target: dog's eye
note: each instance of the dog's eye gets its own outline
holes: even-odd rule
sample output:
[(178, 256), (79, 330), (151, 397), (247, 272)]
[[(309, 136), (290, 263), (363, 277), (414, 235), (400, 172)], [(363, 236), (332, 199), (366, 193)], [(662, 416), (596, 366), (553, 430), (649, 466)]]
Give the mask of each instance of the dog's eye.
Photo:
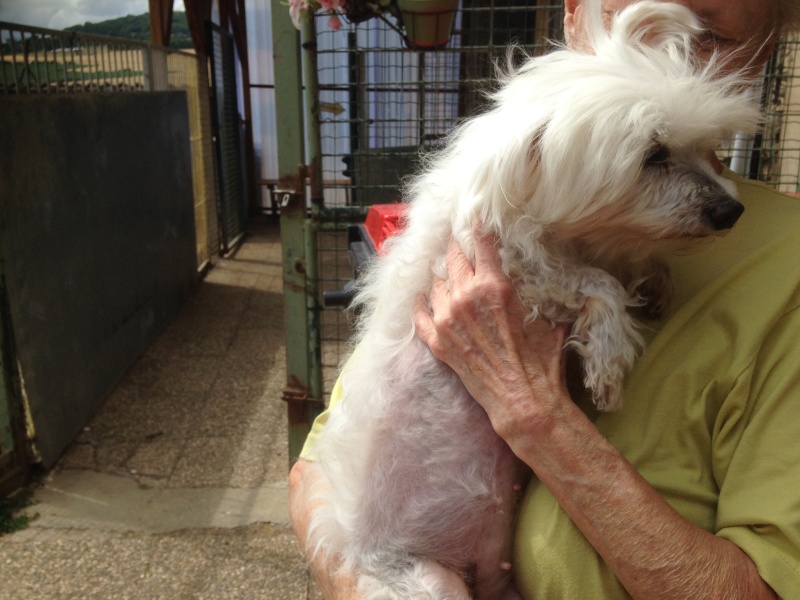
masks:
[(669, 161), (671, 157), (671, 153), (668, 147), (662, 144), (658, 144), (652, 148), (645, 160), (645, 165), (647, 166), (662, 165)]

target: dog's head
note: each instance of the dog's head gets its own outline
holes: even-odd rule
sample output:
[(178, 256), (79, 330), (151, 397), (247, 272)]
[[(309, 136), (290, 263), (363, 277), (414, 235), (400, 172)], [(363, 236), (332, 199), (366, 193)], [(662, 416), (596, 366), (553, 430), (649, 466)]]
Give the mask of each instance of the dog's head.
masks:
[(645, 1), (633, 5), (616, 15), (608, 32), (600, 24), (590, 34), (591, 52), (562, 49), (528, 61), (503, 80), (492, 111), (470, 122), (457, 134), (451, 159), (460, 160), (461, 173), (472, 173), (466, 197), (473, 197), (472, 211), (490, 227), (520, 241), (532, 225), (587, 244), (619, 249), (652, 241), (693, 239), (732, 227), (744, 208), (735, 198), (735, 186), (715, 173), (709, 158), (721, 141), (733, 131), (754, 131), (760, 116), (743, 74), (726, 73), (723, 57), (715, 57), (703, 64), (694, 58), (693, 40), (702, 30), (692, 12), (678, 5)]

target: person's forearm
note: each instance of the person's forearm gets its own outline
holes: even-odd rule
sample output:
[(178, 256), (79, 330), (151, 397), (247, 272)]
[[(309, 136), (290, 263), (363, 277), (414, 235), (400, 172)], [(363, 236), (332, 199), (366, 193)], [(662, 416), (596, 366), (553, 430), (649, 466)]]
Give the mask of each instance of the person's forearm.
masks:
[(689, 523), (666, 502), (636, 471), (633, 467), (597, 430), (584, 414), (570, 401), (561, 399), (558, 410), (540, 417), (541, 421), (532, 432), (501, 432), (519, 457), (529, 465), (592, 545), (610, 566), (632, 597), (650, 600), (684, 598), (766, 599), (778, 597), (762, 579), (750, 558), (734, 544)]
[(521, 460), (528, 464), (634, 598), (650, 600), (685, 598), (765, 599), (776, 598), (748, 556), (735, 545), (691, 524), (669, 506), (595, 427), (571, 400), (566, 387), (564, 349), (568, 328), (528, 318), (531, 310), (523, 306), (506, 274), (491, 235), (474, 234), (475, 261), (470, 261), (456, 242), (449, 244), (447, 260), (448, 280), (434, 276), (427, 302), (421, 297), (415, 313), (416, 332), (437, 358), (452, 367), (473, 397), (484, 407), (495, 429)]
[(312, 491), (315, 485), (321, 485), (319, 470), (313, 468), (313, 463), (300, 459), (292, 468), (290, 475), (289, 499), (290, 517), (292, 525), (308, 561), (311, 572), (326, 600), (358, 600), (356, 577), (337, 568), (339, 562), (336, 557), (329, 556), (323, 548), (316, 552), (308, 546), (308, 527), (315, 508)]

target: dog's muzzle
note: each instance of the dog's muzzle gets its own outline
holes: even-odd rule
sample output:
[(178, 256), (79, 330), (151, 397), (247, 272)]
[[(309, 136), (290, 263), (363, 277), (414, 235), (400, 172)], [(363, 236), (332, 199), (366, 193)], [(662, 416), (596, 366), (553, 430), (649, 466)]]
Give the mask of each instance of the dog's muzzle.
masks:
[(735, 224), (744, 211), (744, 206), (734, 198), (728, 196), (719, 199), (710, 206), (706, 207), (703, 212), (703, 217), (713, 229), (718, 231), (722, 230), (729, 229)]

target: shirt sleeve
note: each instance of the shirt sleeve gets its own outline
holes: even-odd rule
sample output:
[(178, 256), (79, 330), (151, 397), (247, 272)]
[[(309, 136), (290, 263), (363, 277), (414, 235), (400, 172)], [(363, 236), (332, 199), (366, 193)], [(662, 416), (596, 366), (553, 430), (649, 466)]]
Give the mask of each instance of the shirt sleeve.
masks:
[(717, 535), (735, 543), (754, 561), (762, 578), (783, 598), (796, 598), (800, 587), (800, 345), (797, 340), (800, 329), (800, 308), (796, 307), (779, 318), (764, 341), (757, 357), (736, 386), (747, 402), (732, 402), (720, 411), (715, 429), (714, 449), (727, 458), (715, 464), (720, 490), (717, 515)]
[(324, 428), (327, 423), (329, 416), (331, 407), (340, 402), (344, 394), (342, 382), (342, 375), (340, 374), (332, 390), (330, 399), (327, 409), (317, 416), (307, 437), (300, 455), (301, 460), (316, 461), (316, 457), (314, 449), (317, 437)]

